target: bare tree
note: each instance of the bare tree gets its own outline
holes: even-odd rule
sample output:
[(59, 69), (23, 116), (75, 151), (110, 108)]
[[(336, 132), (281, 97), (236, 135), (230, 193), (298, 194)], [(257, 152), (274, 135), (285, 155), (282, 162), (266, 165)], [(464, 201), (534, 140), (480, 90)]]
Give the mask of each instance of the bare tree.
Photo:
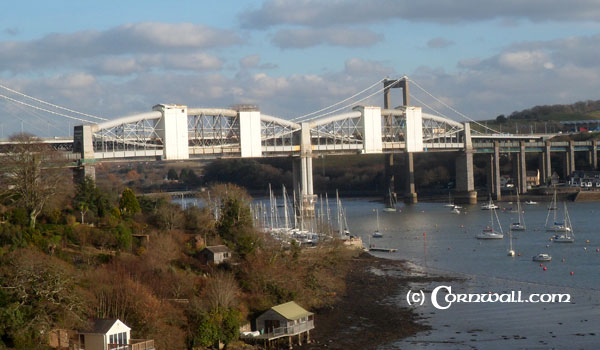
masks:
[(1, 195), (9, 198), (16, 204), (26, 209), (29, 216), (29, 226), (34, 228), (38, 216), (42, 211), (47, 203), (59, 190), (59, 184), (64, 183), (66, 159), (52, 149), (50, 145), (42, 143), (39, 139), (32, 135), (26, 134), (17, 134), (9, 138), (11, 144), (1, 159), (3, 172), (1, 177), (2, 185)]
[(219, 272), (208, 279), (205, 289), (205, 300), (210, 310), (215, 310), (226, 309), (236, 306), (238, 291), (237, 283), (234, 277), (231, 273)]

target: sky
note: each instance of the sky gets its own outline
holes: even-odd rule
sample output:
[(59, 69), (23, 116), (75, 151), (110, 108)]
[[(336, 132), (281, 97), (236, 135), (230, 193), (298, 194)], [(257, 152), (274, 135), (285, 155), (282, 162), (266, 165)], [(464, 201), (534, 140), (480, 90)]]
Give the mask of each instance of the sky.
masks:
[[(335, 104), (371, 86), (372, 97), (354, 104), (383, 106), (381, 79), (409, 76), (411, 104), (459, 121), (465, 121), (455, 110), (475, 120), (489, 119), (538, 105), (563, 104), (600, 99), (600, 0), (418, 0), (342, 0), (188, 1), (128, 0), (78, 1), (74, 0), (32, 1), (9, 1), (0, 13), (0, 85), (10, 89), (0, 88), (0, 118), (0, 138), (22, 130), (41, 136), (60, 136), (72, 133), (73, 126), (82, 122), (23, 105), (15, 100), (85, 120), (96, 120), (91, 115), (109, 119), (147, 111), (158, 103), (225, 108), (238, 104), (256, 104), (262, 113), (292, 119)], [(23, 96), (14, 91), (85, 114), (74, 114)], [(401, 105), (401, 90), (392, 92), (392, 106)]]

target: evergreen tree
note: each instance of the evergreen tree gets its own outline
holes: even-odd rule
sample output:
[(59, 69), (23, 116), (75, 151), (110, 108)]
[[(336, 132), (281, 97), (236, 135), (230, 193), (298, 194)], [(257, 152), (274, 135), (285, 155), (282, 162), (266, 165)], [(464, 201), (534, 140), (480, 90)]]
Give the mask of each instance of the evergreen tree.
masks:
[(141, 211), (140, 205), (134, 193), (131, 189), (126, 187), (123, 191), (119, 203), (119, 208), (122, 216), (130, 217), (137, 213)]

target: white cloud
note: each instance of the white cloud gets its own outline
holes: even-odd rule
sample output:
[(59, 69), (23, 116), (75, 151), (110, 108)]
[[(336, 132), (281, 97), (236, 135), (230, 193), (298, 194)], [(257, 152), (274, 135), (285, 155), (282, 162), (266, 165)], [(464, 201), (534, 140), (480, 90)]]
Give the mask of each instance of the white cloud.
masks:
[(340, 0), (332, 1), (310, 0), (265, 0), (258, 9), (250, 9), (240, 14), (239, 18), (243, 27), (264, 29), (269, 27), (286, 24), (325, 27), (334, 25), (379, 22), (391, 19), (400, 19), (410, 21), (423, 21), (439, 23), (448, 23), (466, 21), (479, 21), (499, 18), (504, 20), (527, 19), (533, 21), (600, 21), (600, 8), (596, 0), (572, 0), (567, 4), (562, 0), (506, 0), (502, 1), (488, 0), (469, 0), (451, 1), (429, 0), (398, 0), (394, 1), (384, 0)]
[(287, 29), (277, 31), (273, 37), (272, 42), (275, 46), (286, 49), (289, 48), (303, 48), (326, 44), (333, 46), (352, 47), (368, 47), (372, 46), (383, 39), (383, 36), (366, 29), (334, 28), (324, 28), (320, 29), (305, 28), (301, 29)]

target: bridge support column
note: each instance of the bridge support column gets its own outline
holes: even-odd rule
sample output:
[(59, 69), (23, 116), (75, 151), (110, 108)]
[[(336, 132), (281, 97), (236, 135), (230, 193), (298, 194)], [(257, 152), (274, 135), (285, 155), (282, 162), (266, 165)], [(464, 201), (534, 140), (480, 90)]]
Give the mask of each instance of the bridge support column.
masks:
[(520, 185), (521, 185), (519, 189), (520, 193), (522, 194), (527, 192), (527, 181), (526, 158), (525, 145), (525, 141), (521, 141), (520, 143), (519, 162), (519, 169)]
[(591, 164), (592, 170), (596, 170), (598, 169), (598, 165), (597, 146), (597, 140), (593, 140), (592, 142), (591, 159)]
[(545, 165), (544, 163), (545, 171), (545, 176), (543, 180), (544, 184), (549, 184), (549, 180), (547, 179), (550, 179), (552, 175), (551, 158), (551, 145), (550, 141), (546, 141), (545, 146), (544, 155)]
[(73, 168), (73, 182), (77, 184), (78, 183), (82, 183), (85, 178), (88, 177), (95, 181), (96, 180), (95, 167), (93, 164), (84, 164), (80, 166)]
[(394, 162), (394, 154), (384, 154), (385, 170), (384, 177), (385, 175), (385, 188), (382, 189), (384, 193), (384, 202), (387, 207), (393, 207), (395, 202), (397, 201), (397, 195), (395, 191), (395, 185)]
[(404, 201), (409, 204), (416, 204), (418, 201), (417, 194), (415, 189), (414, 166), (414, 156), (413, 152), (406, 152), (405, 155), (406, 186), (405, 191), (405, 196)]
[(576, 169), (575, 164), (575, 151), (574, 142), (571, 140), (570, 142), (569, 140), (568, 155), (569, 170), (567, 176), (567, 177), (571, 175)]
[(315, 196), (313, 192), (312, 154), (312, 148), (310, 134), (310, 128), (309, 123), (302, 123), (300, 133), (301, 157), (293, 159), (293, 176), (294, 188), (299, 197), (301, 210), (298, 207), (296, 212), (304, 217), (314, 217), (314, 212)]
[(493, 155), (494, 161), (493, 167), (494, 177), (493, 175), (494, 181), (494, 192), (496, 201), (501, 199), (501, 182), (500, 159), (500, 151), (499, 142), (495, 140), (494, 145), (494, 157)]
[(491, 155), (486, 155), (486, 164), (485, 168), (486, 180), (486, 189), (487, 193), (488, 193), (495, 196), (494, 175), (494, 158), (493, 154), (489, 154)]
[(474, 188), (473, 156), (473, 151), (471, 139), (470, 124), (468, 123), (464, 123), (464, 151), (459, 154), (456, 159), (456, 189), (455, 202), (461, 203), (476, 204), (477, 202), (477, 193)]

